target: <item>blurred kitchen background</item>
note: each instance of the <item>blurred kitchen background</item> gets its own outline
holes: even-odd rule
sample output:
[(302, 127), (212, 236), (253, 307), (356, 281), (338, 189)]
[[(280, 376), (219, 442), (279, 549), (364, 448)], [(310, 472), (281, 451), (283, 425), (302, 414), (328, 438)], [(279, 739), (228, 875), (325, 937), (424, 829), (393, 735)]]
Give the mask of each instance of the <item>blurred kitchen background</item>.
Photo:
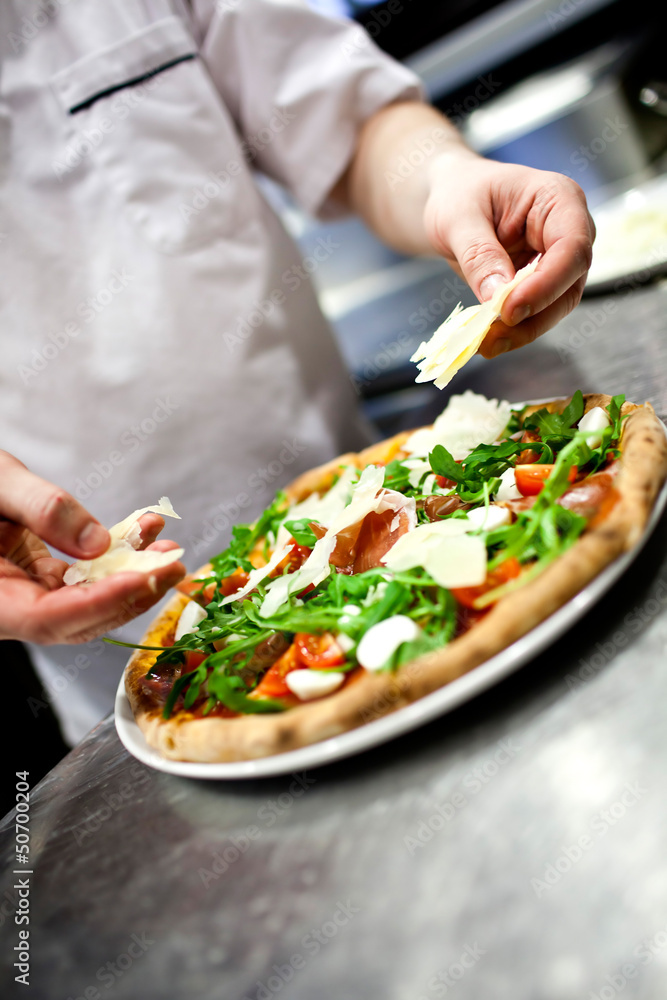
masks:
[[(492, 158), (564, 172), (584, 188), (599, 230), (594, 259), (586, 294), (613, 294), (619, 280), (648, 281), (663, 276), (667, 254), (667, 88), (663, 39), (664, 7), (641, 0), (387, 0), (381, 3), (353, 0), (308, 0), (313, 7), (363, 24), (379, 46), (418, 73), (432, 102), (460, 127), (471, 147)], [(302, 249), (306, 268), (312, 268), (323, 306), (335, 330), (365, 412), (384, 436), (411, 424), (411, 418), (445, 402), (445, 397), (431, 385), (415, 386), (416, 367), (408, 359), (422, 340), (428, 338), (460, 300), (465, 306), (477, 302), (471, 291), (439, 258), (405, 258), (384, 247), (356, 218), (324, 223), (313, 220), (285, 199), (284, 194), (267, 184), (267, 190)], [(307, 259), (327, 235), (338, 245), (324, 260)], [(466, 387), (463, 372), (451, 386), (458, 392)], [(465, 371), (486, 363), (476, 356)]]

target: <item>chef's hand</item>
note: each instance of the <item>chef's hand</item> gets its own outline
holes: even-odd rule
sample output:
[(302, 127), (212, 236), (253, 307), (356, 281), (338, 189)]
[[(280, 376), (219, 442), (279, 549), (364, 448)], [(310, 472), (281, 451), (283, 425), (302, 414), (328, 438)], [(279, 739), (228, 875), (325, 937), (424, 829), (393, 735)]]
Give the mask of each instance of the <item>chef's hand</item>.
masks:
[(480, 350), (487, 358), (530, 342), (561, 320), (580, 300), (591, 259), (595, 232), (582, 189), (565, 175), (485, 159), (466, 147), (460, 134), (444, 115), (425, 104), (408, 101), (386, 106), (370, 118), (362, 128), (352, 162), (331, 194), (360, 214), (381, 239), (404, 254), (441, 255), (465, 279), (481, 302), (490, 298), (496, 283), (509, 281), (518, 269), (539, 253), (544, 254), (535, 271), (509, 295), (502, 309), (501, 321), (495, 323)]
[(475, 155), (445, 157), (433, 163), (431, 192), (424, 211), (424, 224), (432, 245), (468, 283), (481, 302), (490, 298), (497, 285), (509, 281), (519, 269), (540, 253), (542, 257), (535, 272), (526, 278), (507, 298), (500, 315), (479, 350), (487, 359), (531, 342), (565, 317), (580, 302), (591, 260), (595, 230), (582, 189), (567, 176), (523, 166), (494, 162)]
[[(109, 547), (110, 535), (70, 494), (30, 473), (21, 462), (0, 450), (0, 639), (15, 639), (42, 644), (85, 642), (118, 627), (150, 608), (185, 574), (185, 567), (178, 561), (150, 573), (155, 589), (150, 588), (149, 575), (134, 572), (120, 573), (90, 585), (65, 586), (62, 577), (69, 564), (51, 556), (45, 542), (76, 559), (91, 559), (100, 555)], [(165, 521), (153, 513), (141, 517), (142, 546), (161, 551), (176, 547), (175, 542), (154, 542)]]

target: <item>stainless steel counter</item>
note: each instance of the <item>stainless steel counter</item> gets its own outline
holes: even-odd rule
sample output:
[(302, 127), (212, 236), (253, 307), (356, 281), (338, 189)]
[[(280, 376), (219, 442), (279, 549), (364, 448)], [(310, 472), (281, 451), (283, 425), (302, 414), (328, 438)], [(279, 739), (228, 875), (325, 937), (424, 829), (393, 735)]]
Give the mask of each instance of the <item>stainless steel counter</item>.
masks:
[[(107, 718), (31, 794), (32, 875), (15, 875), (13, 816), (2, 826), (4, 872), (0, 893), (1, 953), (6, 996), (191, 1000), (265, 1000), (276, 995), (291, 1000), (415, 1000), (440, 997), (548, 1000), (663, 998), (667, 991), (667, 663), (667, 522), (664, 518), (639, 558), (596, 608), (554, 645), (485, 695), (417, 731), (346, 761), (298, 775), (236, 783), (191, 781), (148, 770), (122, 748)], [(584, 302), (561, 326), (533, 346), (460, 375), (454, 386), (517, 399), (596, 389), (652, 402), (660, 414), (667, 412), (667, 292), (663, 283)], [(30, 988), (14, 985), (12, 963), (19, 928), (13, 921), (20, 877), (30, 883)], [(421, 416), (435, 408), (429, 396)]]

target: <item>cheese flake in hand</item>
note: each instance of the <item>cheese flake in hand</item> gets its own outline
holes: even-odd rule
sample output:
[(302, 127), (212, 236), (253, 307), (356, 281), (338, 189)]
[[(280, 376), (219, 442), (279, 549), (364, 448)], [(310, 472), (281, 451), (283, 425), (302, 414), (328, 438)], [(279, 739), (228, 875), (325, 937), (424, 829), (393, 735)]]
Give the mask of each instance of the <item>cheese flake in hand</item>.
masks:
[(159, 503), (136, 510), (120, 522), (109, 529), (112, 541), (125, 539), (131, 544), (133, 548), (137, 549), (141, 543), (141, 532), (139, 521), (142, 516), (147, 513), (155, 513), (159, 515), (181, 519), (175, 511), (168, 497), (161, 497)]
[(184, 549), (178, 548), (162, 552), (151, 550), (136, 551), (141, 541), (141, 530), (138, 522), (142, 515), (151, 512), (180, 519), (180, 517), (174, 510), (169, 498), (163, 496), (158, 504), (138, 509), (108, 530), (111, 540), (109, 547), (102, 555), (91, 560), (80, 560), (69, 566), (63, 577), (65, 585), (71, 585), (83, 582), (91, 583), (121, 572), (150, 573), (179, 559), (184, 554)]
[(512, 280), (498, 287), (488, 301), (482, 304), (465, 308), (459, 303), (450, 315), (427, 342), (423, 342), (411, 358), (420, 370), (415, 382), (433, 381), (438, 388), (444, 388), (463, 365), (476, 353), (494, 321), (499, 317), (504, 303), (513, 289), (534, 271), (540, 258), (539, 254), (534, 260), (517, 272)]

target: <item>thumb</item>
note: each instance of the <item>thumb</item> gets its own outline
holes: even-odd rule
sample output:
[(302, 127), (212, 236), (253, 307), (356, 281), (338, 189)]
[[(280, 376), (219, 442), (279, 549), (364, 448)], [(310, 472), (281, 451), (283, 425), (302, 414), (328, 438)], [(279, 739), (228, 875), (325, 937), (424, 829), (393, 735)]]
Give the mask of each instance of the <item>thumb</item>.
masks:
[(18, 460), (6, 452), (0, 451), (0, 518), (5, 518), (30, 530), (39, 538), (63, 552), (78, 558), (90, 558), (103, 554), (110, 542), (110, 537), (105, 528), (96, 521), (75, 498), (63, 490), (33, 474)]
[(492, 222), (478, 209), (457, 219), (449, 235), (450, 245), (463, 276), (481, 303), (487, 301), (499, 285), (506, 283), (514, 277), (515, 269), (509, 256), (498, 240)]

